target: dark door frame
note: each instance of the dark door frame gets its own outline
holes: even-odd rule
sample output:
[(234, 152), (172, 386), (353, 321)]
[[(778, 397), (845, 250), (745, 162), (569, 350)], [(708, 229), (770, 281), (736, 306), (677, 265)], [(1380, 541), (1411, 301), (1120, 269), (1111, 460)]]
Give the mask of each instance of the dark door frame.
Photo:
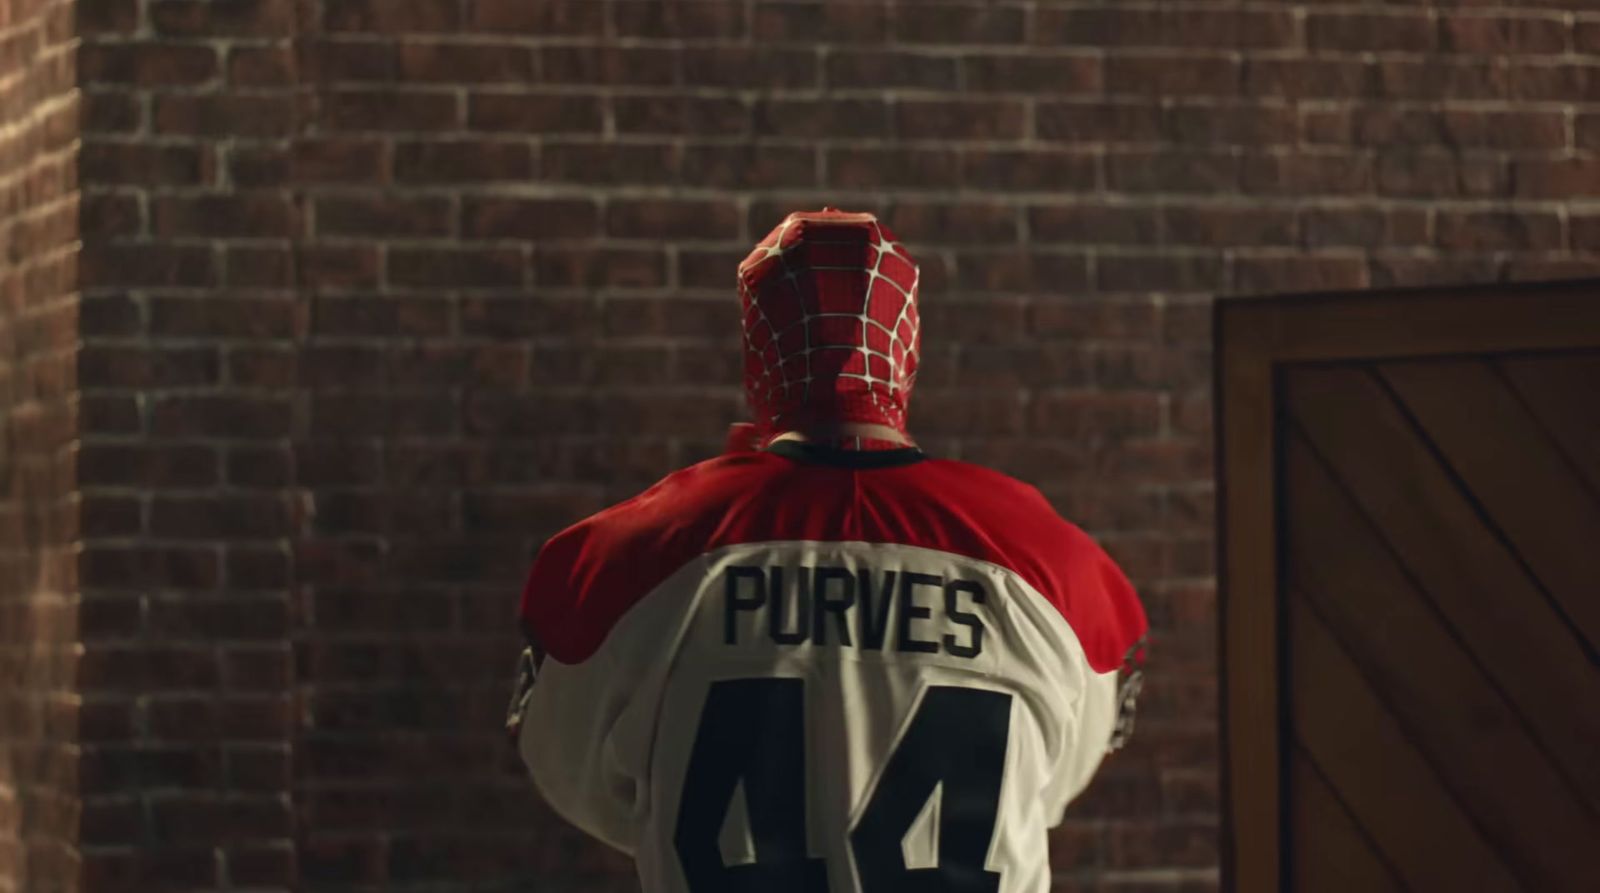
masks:
[(1397, 290), (1218, 300), (1213, 309), (1217, 497), (1219, 681), (1223, 816), (1221, 847), (1223, 890), (1239, 893), (1272, 893), (1284, 889), (1287, 867), (1282, 851), (1284, 705), (1279, 687), (1282, 632), (1279, 615), (1278, 372), (1290, 363), (1582, 348), (1600, 344), (1600, 278), (1574, 281)]

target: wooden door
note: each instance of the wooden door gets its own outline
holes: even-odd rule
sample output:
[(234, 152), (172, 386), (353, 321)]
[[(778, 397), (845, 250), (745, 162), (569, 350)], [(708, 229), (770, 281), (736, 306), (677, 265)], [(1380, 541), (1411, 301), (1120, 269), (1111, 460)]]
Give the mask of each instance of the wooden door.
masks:
[(1217, 309), (1225, 822), (1224, 887), (1242, 893), (1350, 891), (1600, 891), (1600, 323), (1600, 281), (1221, 302)]

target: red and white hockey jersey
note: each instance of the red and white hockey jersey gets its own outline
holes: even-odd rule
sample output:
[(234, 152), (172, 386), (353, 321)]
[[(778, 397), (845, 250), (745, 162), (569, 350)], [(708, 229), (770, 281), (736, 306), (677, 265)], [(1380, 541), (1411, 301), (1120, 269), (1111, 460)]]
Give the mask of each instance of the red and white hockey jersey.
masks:
[(1147, 627), (1143, 608), (1121, 571), (1085, 533), (1058, 517), (1037, 490), (996, 472), (907, 449), (856, 452), (781, 440), (765, 451), (729, 454), (675, 473), (643, 494), (569, 528), (546, 544), (533, 566), (521, 606), (526, 631), (548, 654), (518, 706), (520, 752), (548, 803), (579, 828), (634, 856), (646, 892), (787, 891), (810, 893), (906, 893), (910, 891), (1042, 893), (1050, 887), (1046, 834), (1093, 775), (1132, 702), (1127, 667)]

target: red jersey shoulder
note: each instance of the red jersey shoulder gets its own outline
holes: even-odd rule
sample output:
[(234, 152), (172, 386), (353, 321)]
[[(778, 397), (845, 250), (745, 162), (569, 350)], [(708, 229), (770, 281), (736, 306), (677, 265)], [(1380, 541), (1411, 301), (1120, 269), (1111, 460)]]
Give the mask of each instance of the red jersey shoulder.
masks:
[[(937, 492), (950, 495), (943, 506), (958, 516), (958, 522), (949, 526), (946, 536), (958, 539), (943, 546), (944, 550), (982, 559), (1009, 569), (1032, 586), (1062, 615), (1079, 639), (1091, 667), (1102, 673), (1119, 669), (1147, 632), (1148, 620), (1135, 589), (1115, 561), (1083, 529), (1061, 517), (1037, 488), (990, 468), (951, 460), (938, 460), (931, 464), (941, 473)], [(972, 539), (960, 542), (961, 533), (969, 531)]]
[(744, 486), (756, 486), (763, 466), (777, 459), (757, 452), (720, 456), (674, 472), (640, 494), (574, 524), (551, 538), (540, 550), (532, 566), (522, 596), (520, 612), (524, 629), (554, 658), (569, 664), (587, 659), (626, 610), (688, 561), (707, 550), (715, 527), (729, 507), (726, 503)]
[(578, 662), (594, 652), (616, 621), (637, 601), (697, 556), (725, 546), (764, 541), (850, 541), (918, 546), (998, 564), (1018, 574), (1055, 606), (1077, 633), (1093, 666), (1102, 672), (1119, 667), (1125, 652), (1144, 631), (1144, 615), (1130, 585), (1103, 551), (1079, 529), (1058, 516), (1037, 489), (996, 471), (962, 462), (930, 459), (903, 466), (865, 470), (799, 463), (763, 452), (725, 455), (676, 472), (635, 498), (594, 515), (557, 535), (539, 552), (523, 595), (522, 614), (526, 627), (558, 661)]

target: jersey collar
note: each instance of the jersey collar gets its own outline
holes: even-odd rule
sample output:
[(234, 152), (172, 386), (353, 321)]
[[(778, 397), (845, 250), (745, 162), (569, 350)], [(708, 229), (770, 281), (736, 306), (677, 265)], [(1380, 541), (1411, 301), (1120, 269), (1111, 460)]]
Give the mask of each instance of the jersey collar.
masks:
[(914, 447), (878, 450), (848, 450), (811, 442), (792, 440), (781, 440), (768, 445), (766, 451), (796, 462), (854, 469), (871, 469), (906, 466), (929, 458), (921, 449)]

